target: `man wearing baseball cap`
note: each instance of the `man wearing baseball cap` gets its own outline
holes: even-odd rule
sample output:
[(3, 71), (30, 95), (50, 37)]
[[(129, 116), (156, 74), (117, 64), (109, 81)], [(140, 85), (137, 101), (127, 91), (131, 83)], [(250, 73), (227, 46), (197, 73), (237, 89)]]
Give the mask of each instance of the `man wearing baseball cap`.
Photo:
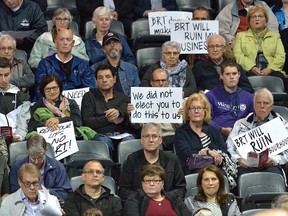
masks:
[(106, 56), (106, 59), (102, 60), (103, 61), (98, 62), (91, 66), (92, 70), (95, 71), (98, 66), (102, 64), (106, 64), (110, 65), (115, 73), (116, 77), (115, 90), (119, 91), (127, 95), (128, 96), (130, 96), (130, 88), (134, 86), (139, 86), (140, 82), (139, 76), (138, 74), (138, 70), (136, 66), (130, 63), (123, 61), (121, 58), (122, 45), (118, 35), (111, 32), (108, 32), (103, 38), (103, 49)]

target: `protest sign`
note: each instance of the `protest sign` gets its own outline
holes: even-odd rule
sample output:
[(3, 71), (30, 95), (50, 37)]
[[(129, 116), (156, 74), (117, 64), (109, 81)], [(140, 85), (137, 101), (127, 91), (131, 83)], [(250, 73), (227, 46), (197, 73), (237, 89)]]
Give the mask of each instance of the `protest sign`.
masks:
[(276, 118), (266, 123), (259, 126), (239, 135), (232, 137), (232, 139), (241, 157), (247, 159), (247, 153), (250, 152), (260, 153), (268, 148), (269, 156), (278, 154), (288, 149), (288, 133), (285, 127), (279, 117)]
[(55, 159), (60, 160), (78, 151), (78, 146), (76, 141), (73, 123), (74, 122), (70, 121), (68, 122), (59, 124), (60, 128), (57, 130), (52, 132), (49, 128), (45, 127), (41, 127), (37, 128), (37, 130), (38, 134), (43, 136), (45, 138), (46, 142), (50, 143), (53, 148), (55, 155)]
[(192, 13), (190, 12), (176, 11), (161, 11), (163, 12), (158, 12), (148, 13), (149, 26), (150, 34), (153, 35), (170, 35), (171, 31), (171, 23), (172, 21), (191, 20), (192, 18)]
[(218, 34), (219, 32), (219, 25), (218, 21), (207, 21), (202, 20), (196, 21), (190, 21), (186, 20), (188, 21), (171, 21), (171, 41), (176, 41), (180, 43), (181, 43), (181, 54), (206, 54), (207, 52), (206, 41), (209, 36), (214, 34)]
[(147, 88), (141, 87), (131, 87), (131, 102), (134, 106), (134, 110), (131, 114), (131, 123), (146, 123), (150, 122), (161, 123), (182, 123), (182, 115), (178, 114), (179, 109), (182, 107), (182, 88), (178, 87), (151, 87)]
[(85, 93), (89, 91), (89, 87), (85, 87), (87, 88), (74, 89), (70, 90), (63, 90), (62, 95), (63, 95), (67, 98), (72, 99), (74, 99), (78, 105), (81, 111), (81, 107), (82, 99)]

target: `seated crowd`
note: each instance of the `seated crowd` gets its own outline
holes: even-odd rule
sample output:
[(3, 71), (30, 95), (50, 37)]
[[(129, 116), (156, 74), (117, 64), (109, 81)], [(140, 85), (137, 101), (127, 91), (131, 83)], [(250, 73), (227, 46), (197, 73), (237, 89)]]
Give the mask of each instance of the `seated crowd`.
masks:
[[(240, 216), (242, 212), (236, 201), (238, 181), (242, 175), (254, 172), (266, 172), (277, 173), (286, 180), (288, 156), (288, 150), (267, 156), (267, 161), (259, 167), (252, 166), (235, 145), (233, 138), (275, 119), (280, 119), (280, 125), (286, 128), (288, 119), (273, 110), (274, 100), (273, 93), (266, 86), (254, 90), (249, 81), (250, 76), (273, 76), (281, 79), (287, 93), (288, 87), (288, 1), (273, 4), (258, 0), (232, 0), (216, 15), (204, 6), (194, 8), (192, 20), (208, 20), (212, 18), (219, 21), (219, 34), (210, 35), (206, 40), (207, 54), (181, 54), (181, 43), (174, 41), (163, 42), (159, 59), (147, 67), (142, 79), (139, 72), (144, 69), (137, 65), (131, 40), (132, 22), (140, 18), (147, 19), (149, 13), (160, 11), (177, 11), (177, 0), (147, 0), (99, 1), (75, 0), (80, 17), (80, 33), (72, 29), (73, 16), (67, 8), (57, 8), (52, 15), (52, 28), (48, 30), (46, 19), (47, 1), (13, 0), (2, 0), (0, 4), (0, 107), (0, 215), (55, 215), (80, 216), (85, 215), (120, 216), (137, 215), (156, 216), (216, 215)], [(86, 159), (81, 168), (81, 182), (75, 187), (66, 169), (66, 159), (58, 160), (49, 154), (49, 148), (56, 153), (58, 147), (50, 145), (36, 130), (41, 127), (47, 127), (51, 134), (61, 128), (61, 123), (73, 122), (76, 140), (88, 140), (105, 142), (117, 173), (110, 174), (116, 179), (116, 192), (106, 184), (106, 168), (99, 159)], [(182, 103), (177, 113), (184, 120), (179, 123), (134, 123), (131, 116), (139, 108), (132, 103), (132, 87), (160, 89), (177, 87), (182, 89), (180, 97)], [(119, 145), (123, 142), (132, 140), (141, 142), (141, 148), (130, 153), (123, 163), (119, 164)], [(10, 164), (10, 144), (25, 142), (27, 153), (21, 158)], [(206, 156), (212, 159), (212, 164), (193, 169), (188, 165), (193, 156)], [(196, 183), (197, 191), (192, 196), (187, 190), (186, 175), (198, 173)], [(272, 201), (272, 207), (287, 210), (288, 198), (283, 195)], [(65, 92), (76, 89), (85, 89), (80, 102), (74, 98), (69, 98)], [(112, 20), (118, 20), (124, 24), (125, 36), (112, 30)], [(84, 38), (85, 25), (91, 20), (94, 28), (89, 36)], [(17, 49), (24, 50), (27, 57), (17, 55)], [(225, 190), (226, 178), (232, 193)]]

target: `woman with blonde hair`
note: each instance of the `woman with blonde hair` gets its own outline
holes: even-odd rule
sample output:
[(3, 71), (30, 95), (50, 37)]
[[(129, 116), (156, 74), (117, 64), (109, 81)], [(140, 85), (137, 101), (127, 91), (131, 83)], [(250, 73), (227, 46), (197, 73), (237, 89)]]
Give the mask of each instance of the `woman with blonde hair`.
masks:
[(192, 154), (209, 155), (213, 157), (216, 164), (220, 166), (222, 163), (222, 156), (221, 152), (227, 153), (227, 147), (218, 129), (213, 126), (209, 124), (211, 120), (211, 108), (208, 100), (204, 94), (198, 93), (193, 93), (187, 100), (185, 104), (184, 111), (184, 119), (185, 123), (180, 127), (176, 130), (175, 137), (175, 145), (176, 153), (184, 170), (185, 170), (186, 161)]

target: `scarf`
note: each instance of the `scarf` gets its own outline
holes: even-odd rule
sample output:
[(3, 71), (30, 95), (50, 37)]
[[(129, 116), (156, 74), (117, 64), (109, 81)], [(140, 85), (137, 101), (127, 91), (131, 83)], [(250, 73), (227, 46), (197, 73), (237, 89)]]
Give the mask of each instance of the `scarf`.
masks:
[(60, 98), (61, 104), (60, 102), (59, 108), (55, 106), (56, 105), (52, 102), (48, 100), (43, 97), (43, 102), (44, 104), (55, 116), (60, 117), (70, 117), (70, 109), (69, 102), (67, 98), (61, 95), (60, 94), (59, 100)]
[(265, 29), (263, 31), (259, 32), (257, 32), (251, 28), (250, 29), (253, 35), (257, 42), (258, 46), (258, 54), (259, 52), (261, 53), (263, 52), (262, 45), (263, 39), (269, 30), (269, 29), (265, 27)]
[(187, 63), (185, 60), (179, 61), (177, 65), (171, 70), (168, 70), (168, 69), (166, 65), (163, 60), (160, 60), (160, 64), (161, 68), (163, 68), (168, 73), (169, 77), (169, 86), (172, 87), (183, 87), (186, 81), (186, 68), (188, 64)]

